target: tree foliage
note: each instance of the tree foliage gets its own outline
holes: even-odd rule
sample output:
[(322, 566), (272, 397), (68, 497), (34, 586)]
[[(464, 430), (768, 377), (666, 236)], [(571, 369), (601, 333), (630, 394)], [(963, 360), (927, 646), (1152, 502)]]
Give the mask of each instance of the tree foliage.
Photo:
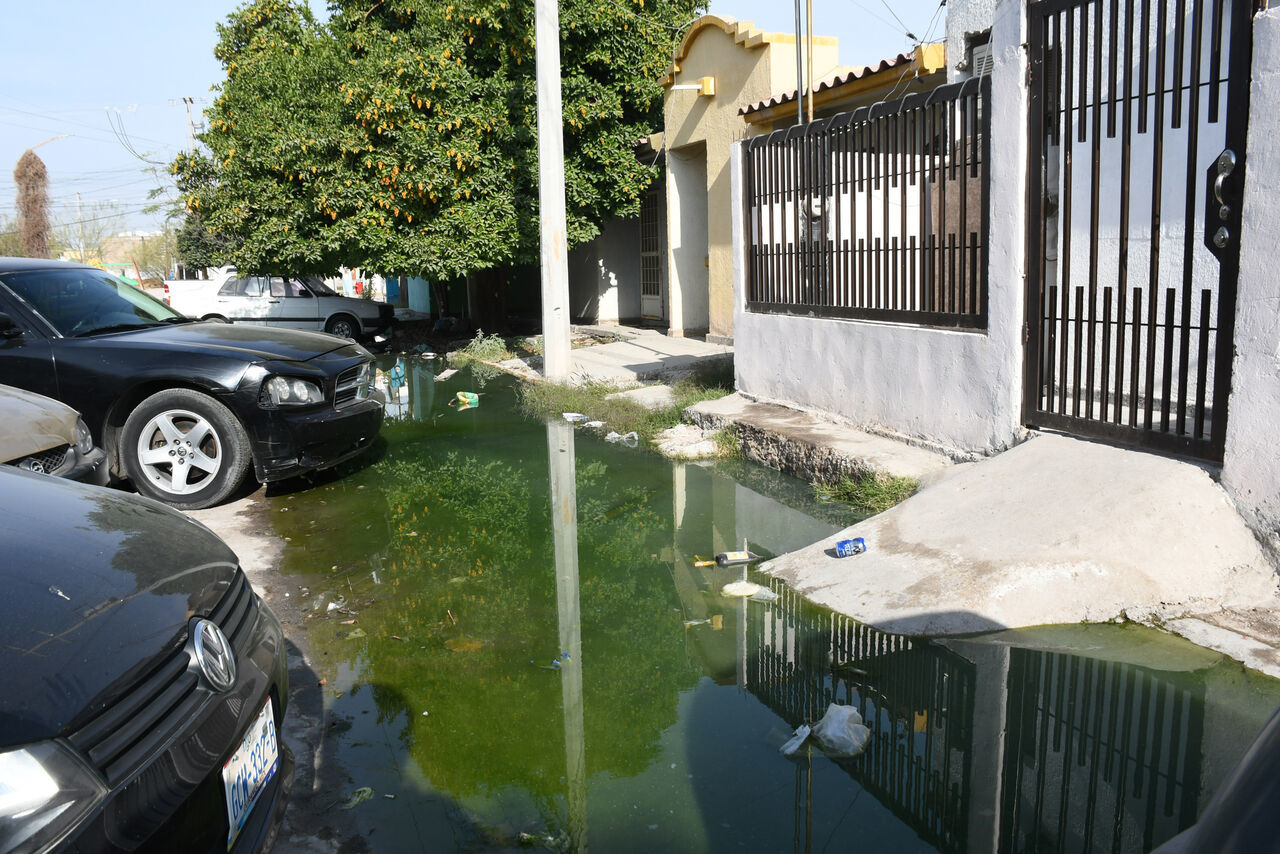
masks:
[[(538, 251), (536, 113), (533, 0), (458, 0), (452, 3), (334, 0), (330, 22), (318, 25), (305, 5), (279, 0), (255, 0), (238, 9), (220, 28), (216, 53), (227, 73), (201, 139), (207, 152), (177, 158), (174, 167), (189, 207), (211, 229), (238, 240), (228, 259), (247, 269), (273, 267), (324, 272), (344, 263), (442, 278), (535, 259)], [(563, 117), (569, 245), (595, 237), (601, 224), (616, 215), (635, 215), (656, 170), (635, 160), (634, 143), (661, 124), (661, 79), (681, 28), (703, 4), (694, 0), (560, 0)]]
[(27, 149), (18, 160), (13, 175), (17, 193), (18, 228), (23, 256), (37, 258), (50, 258), (50, 234), (48, 184), (48, 174), (44, 163), (32, 149)]
[(188, 270), (199, 270), (223, 265), (234, 245), (223, 232), (210, 229), (205, 226), (200, 216), (188, 213), (176, 234), (175, 249), (178, 258)]

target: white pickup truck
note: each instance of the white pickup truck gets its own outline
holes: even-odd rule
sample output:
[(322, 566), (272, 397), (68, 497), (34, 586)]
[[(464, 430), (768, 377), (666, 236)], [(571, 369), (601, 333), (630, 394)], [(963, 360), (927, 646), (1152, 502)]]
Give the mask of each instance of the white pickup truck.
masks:
[(166, 282), (167, 300), (174, 309), (190, 317), (328, 332), (341, 337), (367, 341), (381, 335), (388, 335), (394, 320), (394, 309), (389, 305), (377, 301), (341, 296), (315, 276), (242, 276), (232, 273), (208, 281)]

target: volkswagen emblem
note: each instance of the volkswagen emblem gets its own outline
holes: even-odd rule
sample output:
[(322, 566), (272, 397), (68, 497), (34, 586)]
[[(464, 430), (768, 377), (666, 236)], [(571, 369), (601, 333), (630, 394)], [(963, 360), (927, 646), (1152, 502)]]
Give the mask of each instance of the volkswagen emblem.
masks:
[(206, 619), (201, 619), (196, 622), (193, 634), (195, 659), (201, 671), (214, 690), (224, 693), (231, 690), (235, 686), (237, 672), (234, 652), (224, 635), (216, 624)]

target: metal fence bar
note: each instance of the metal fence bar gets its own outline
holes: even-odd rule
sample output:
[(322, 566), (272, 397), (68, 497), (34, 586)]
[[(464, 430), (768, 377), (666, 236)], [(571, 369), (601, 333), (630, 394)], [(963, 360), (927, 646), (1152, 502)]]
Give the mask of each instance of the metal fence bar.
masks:
[(982, 77), (752, 139), (746, 145), (748, 266), (747, 310), (760, 313), (784, 313), (840, 319), (883, 320), (962, 329), (985, 329), (987, 280), (990, 78)]

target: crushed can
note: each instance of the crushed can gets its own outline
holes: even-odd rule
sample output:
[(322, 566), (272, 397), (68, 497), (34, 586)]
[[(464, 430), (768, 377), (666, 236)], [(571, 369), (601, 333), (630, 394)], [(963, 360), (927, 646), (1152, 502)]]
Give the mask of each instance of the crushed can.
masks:
[(842, 540), (837, 542), (835, 546), (836, 556), (841, 558), (851, 556), (862, 553), (866, 551), (866, 544), (864, 538), (858, 536), (857, 538)]

